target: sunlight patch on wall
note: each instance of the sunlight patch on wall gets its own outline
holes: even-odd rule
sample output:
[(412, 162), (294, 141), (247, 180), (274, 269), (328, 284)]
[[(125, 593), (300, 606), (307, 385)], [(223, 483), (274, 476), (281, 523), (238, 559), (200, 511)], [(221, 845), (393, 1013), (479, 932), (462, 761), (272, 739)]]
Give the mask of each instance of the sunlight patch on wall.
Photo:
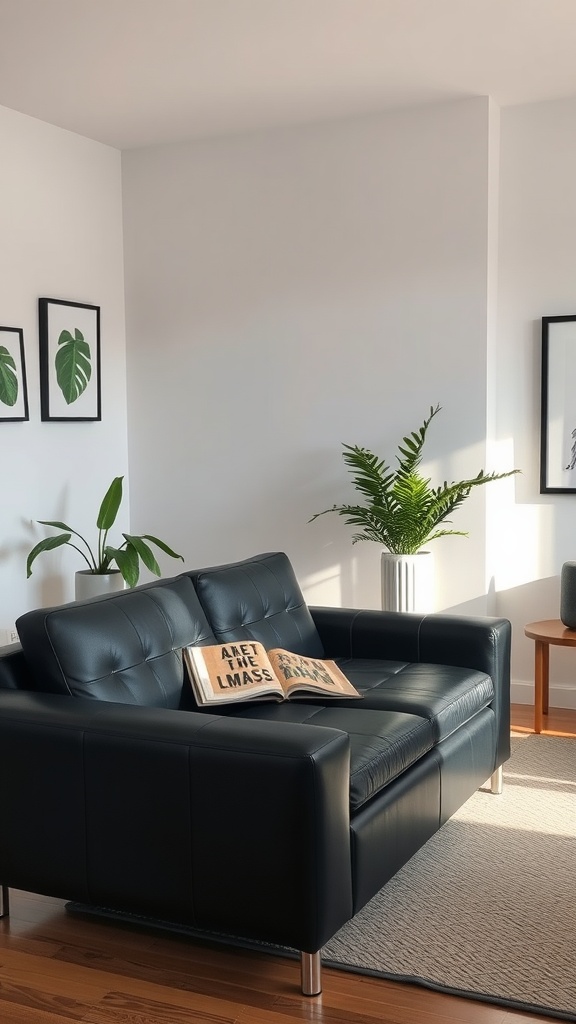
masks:
[(342, 606), (341, 566), (336, 564), (316, 572), (307, 574), (300, 578), (301, 587), (307, 604), (312, 605)]
[[(487, 580), (493, 579), (496, 592), (506, 590), (540, 578), (542, 561), (542, 538), (548, 534), (542, 527), (542, 513), (546, 511), (540, 506), (516, 503), (517, 475), (486, 485)], [(487, 445), (488, 470), (496, 472), (506, 472), (519, 467), (514, 464), (514, 442), (512, 437), (502, 441), (492, 442)]]

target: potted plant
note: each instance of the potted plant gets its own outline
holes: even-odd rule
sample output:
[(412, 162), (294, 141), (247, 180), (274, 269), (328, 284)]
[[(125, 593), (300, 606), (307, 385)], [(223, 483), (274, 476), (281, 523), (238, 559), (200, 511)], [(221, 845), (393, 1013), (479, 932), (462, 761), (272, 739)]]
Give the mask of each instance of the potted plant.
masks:
[(101, 503), (96, 522), (98, 533), (97, 547), (93, 549), (82, 535), (63, 522), (55, 521), (37, 521), (43, 525), (66, 531), (42, 540), (33, 547), (27, 558), (27, 578), (31, 576), (33, 563), (39, 554), (67, 544), (79, 552), (89, 568), (76, 572), (76, 599), (128, 586), (133, 587), (138, 583), (141, 561), (154, 575), (161, 576), (161, 571), (154, 554), (147, 541), (154, 544), (171, 557), (184, 560), (182, 556), (173, 551), (166, 543), (151, 535), (136, 536), (123, 533), (124, 540), (119, 548), (108, 545), (108, 534), (115, 521), (122, 500), (123, 486), (123, 477), (116, 477), (108, 489)]
[(439, 404), (431, 409), (420, 429), (403, 438), (403, 444), (398, 446), (397, 467), (394, 471), (375, 454), (361, 446), (343, 444), (343, 459), (353, 475), (353, 485), (364, 499), (364, 503), (336, 505), (313, 516), (310, 522), (330, 512), (345, 517), (346, 524), (359, 529), (352, 538), (353, 543), (368, 540), (381, 544), (386, 550), (382, 553), (382, 605), (384, 609), (429, 611), (430, 598), (418, 599), (416, 573), (426, 575), (428, 592), (431, 588), (432, 556), (423, 548), (434, 540), (447, 535), (468, 536), (466, 531), (438, 527), (452, 520), (448, 518), (466, 499), (474, 488), (519, 472), (515, 470), (502, 473), (480, 471), (475, 477), (434, 487), (418, 470), (429, 424), (442, 408)]

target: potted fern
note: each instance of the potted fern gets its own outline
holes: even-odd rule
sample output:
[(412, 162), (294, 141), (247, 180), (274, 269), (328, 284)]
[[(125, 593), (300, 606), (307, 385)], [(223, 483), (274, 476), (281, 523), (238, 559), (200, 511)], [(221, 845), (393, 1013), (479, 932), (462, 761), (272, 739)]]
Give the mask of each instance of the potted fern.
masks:
[[(436, 404), (418, 430), (403, 438), (403, 443), (398, 446), (397, 467), (394, 471), (373, 452), (360, 446), (343, 444), (343, 458), (353, 476), (353, 485), (363, 498), (363, 503), (336, 505), (313, 516), (310, 522), (331, 512), (344, 517), (346, 524), (357, 529), (352, 542), (375, 541), (386, 549), (382, 554), (382, 608), (390, 610), (431, 611), (432, 554), (424, 548), (434, 540), (447, 535), (467, 536), (468, 532), (440, 526), (462, 505), (474, 488), (519, 472), (515, 470), (502, 473), (486, 473), (482, 470), (472, 478), (435, 487), (418, 470), (429, 425), (442, 407)], [(426, 590), (426, 596), (418, 597), (418, 591)], [(422, 586), (416, 581), (423, 579)]]
[(63, 522), (55, 521), (37, 521), (41, 524), (65, 531), (45, 538), (33, 547), (27, 558), (27, 578), (31, 575), (33, 562), (42, 553), (64, 545), (72, 546), (82, 557), (88, 568), (77, 571), (75, 581), (75, 595), (77, 600), (119, 589), (125, 586), (132, 587), (138, 583), (141, 562), (158, 577), (162, 574), (154, 554), (148, 542), (152, 543), (171, 557), (183, 560), (182, 556), (173, 551), (166, 543), (151, 535), (136, 536), (123, 533), (124, 542), (118, 548), (108, 545), (108, 534), (115, 521), (122, 500), (123, 488), (123, 477), (116, 477), (112, 482), (101, 503), (96, 522), (98, 533), (97, 545), (93, 549), (83, 536)]

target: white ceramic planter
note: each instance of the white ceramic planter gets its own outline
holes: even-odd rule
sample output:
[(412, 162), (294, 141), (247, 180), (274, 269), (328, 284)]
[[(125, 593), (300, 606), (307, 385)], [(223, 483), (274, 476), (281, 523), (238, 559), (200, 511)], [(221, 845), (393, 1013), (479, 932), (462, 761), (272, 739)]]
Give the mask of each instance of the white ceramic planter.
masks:
[(82, 570), (75, 573), (75, 598), (77, 601), (116, 592), (125, 588), (125, 582), (122, 575), (118, 569), (105, 574), (97, 574), (93, 573), (88, 570)]
[(425, 550), (414, 555), (397, 555), (383, 550), (381, 557), (382, 610), (426, 613), (434, 611), (434, 572), (433, 553)]

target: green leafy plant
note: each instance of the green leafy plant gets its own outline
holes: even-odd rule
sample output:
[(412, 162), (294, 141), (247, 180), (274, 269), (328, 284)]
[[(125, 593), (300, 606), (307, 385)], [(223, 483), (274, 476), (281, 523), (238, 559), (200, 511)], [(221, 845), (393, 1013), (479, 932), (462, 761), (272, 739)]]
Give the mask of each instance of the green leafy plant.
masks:
[(5, 346), (0, 346), (0, 401), (11, 408), (15, 405), (18, 397), (18, 379), (15, 360)]
[(442, 407), (430, 407), (430, 413), (418, 430), (403, 438), (403, 444), (398, 446), (397, 469), (393, 470), (369, 450), (359, 446), (343, 444), (343, 458), (353, 476), (354, 488), (364, 497), (364, 504), (354, 505), (350, 504), (336, 505), (313, 516), (310, 522), (328, 513), (335, 513), (345, 518), (346, 524), (361, 529), (353, 537), (353, 543), (367, 540), (377, 542), (395, 554), (407, 555), (416, 553), (433, 540), (446, 535), (468, 536), (466, 531), (438, 528), (468, 497), (474, 488), (519, 472), (515, 470), (502, 473), (485, 473), (482, 469), (474, 478), (435, 487), (418, 472), (428, 427)]
[(105, 494), (100, 507), (96, 523), (98, 534), (97, 546), (94, 552), (83, 536), (63, 522), (55, 521), (37, 521), (43, 525), (66, 531), (57, 535), (47, 537), (34, 546), (27, 557), (27, 578), (31, 576), (34, 560), (42, 553), (64, 545), (69, 545), (79, 552), (92, 574), (99, 575), (109, 573), (114, 562), (129, 588), (135, 586), (139, 580), (140, 561), (158, 577), (162, 573), (152, 550), (147, 542), (151, 542), (171, 557), (183, 560), (183, 556), (178, 554), (162, 541), (151, 535), (136, 536), (123, 533), (124, 541), (119, 548), (108, 546), (108, 534), (115, 521), (122, 499), (122, 485), (123, 477), (116, 477)]
[(57, 382), (67, 404), (71, 404), (77, 400), (85, 390), (91, 378), (91, 354), (89, 346), (80, 330), (75, 327), (73, 336), (67, 329), (61, 332), (58, 339), (58, 348), (55, 358), (55, 369)]

